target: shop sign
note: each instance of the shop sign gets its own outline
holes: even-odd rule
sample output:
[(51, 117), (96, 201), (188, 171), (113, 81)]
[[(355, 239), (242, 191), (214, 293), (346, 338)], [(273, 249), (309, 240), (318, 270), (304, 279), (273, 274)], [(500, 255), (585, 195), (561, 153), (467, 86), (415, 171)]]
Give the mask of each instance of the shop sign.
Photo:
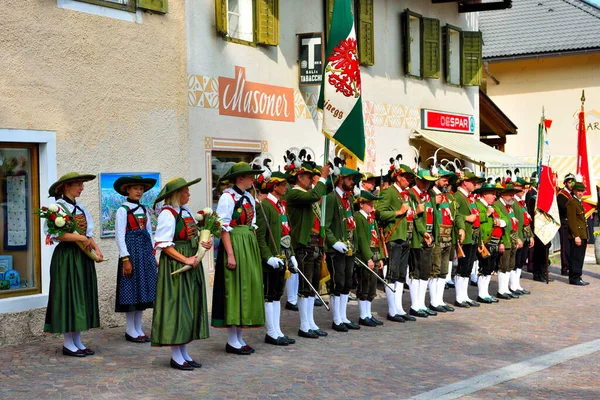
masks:
[(269, 85), (253, 82), (246, 81), (245, 71), (245, 67), (235, 66), (235, 78), (219, 77), (219, 114), (239, 117), (270, 120), (290, 122), (295, 122), (294, 105), (294, 92), (292, 88)]
[(307, 33), (297, 34), (299, 46), (299, 86), (320, 85), (322, 81), (323, 71), (324, 48), (323, 47), (323, 32), (317, 32), (315, 33)]
[(422, 120), (422, 129), (445, 131), (463, 133), (474, 133), (475, 129), (475, 120), (473, 115), (461, 114), (438, 111), (434, 110), (422, 109), (421, 122)]

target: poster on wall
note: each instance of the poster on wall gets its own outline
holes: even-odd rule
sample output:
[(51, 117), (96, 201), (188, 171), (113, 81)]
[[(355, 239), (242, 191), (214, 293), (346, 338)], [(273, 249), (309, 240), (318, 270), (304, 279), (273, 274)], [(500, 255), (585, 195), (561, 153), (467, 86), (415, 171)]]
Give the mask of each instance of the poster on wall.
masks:
[(320, 85), (322, 81), (322, 73), (324, 53), (323, 43), (324, 43), (322, 32), (314, 32), (312, 33), (305, 33), (297, 34), (299, 46), (299, 85), (301, 86)]
[(156, 172), (137, 172), (133, 173), (99, 173), (100, 194), (101, 238), (115, 237), (115, 214), (118, 208), (122, 205), (126, 198), (115, 191), (113, 186), (115, 182), (119, 177), (136, 175), (145, 178), (149, 178), (156, 179), (156, 185), (144, 193), (139, 203), (146, 207), (150, 212), (152, 227), (154, 231), (156, 229), (157, 217), (152, 206), (160, 191), (161, 186), (160, 181), (160, 173)]
[(4, 249), (12, 251), (27, 250), (28, 246), (28, 231), (27, 229), (29, 221), (28, 204), (28, 188), (27, 175), (23, 173), (18, 175), (11, 175), (5, 176), (3, 191), (4, 195), (3, 204), (4, 202), (4, 241), (3, 245)]

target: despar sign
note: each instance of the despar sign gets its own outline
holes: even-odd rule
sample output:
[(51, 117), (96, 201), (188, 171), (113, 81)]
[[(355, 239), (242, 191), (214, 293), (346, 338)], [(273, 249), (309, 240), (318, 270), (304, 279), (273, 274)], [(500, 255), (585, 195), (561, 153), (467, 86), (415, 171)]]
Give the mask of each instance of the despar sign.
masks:
[(422, 129), (445, 131), (464, 133), (474, 133), (475, 129), (474, 115), (460, 114), (424, 109), (422, 109)]
[(240, 117), (290, 122), (295, 122), (294, 105), (294, 93), (292, 88), (288, 88), (245, 81), (245, 68), (236, 65), (235, 70), (235, 78), (219, 77), (219, 114)]
[(323, 45), (323, 33), (303, 33), (297, 35), (299, 43), (299, 83), (301, 86), (314, 85), (320, 85), (322, 81), (322, 73), (324, 52)]

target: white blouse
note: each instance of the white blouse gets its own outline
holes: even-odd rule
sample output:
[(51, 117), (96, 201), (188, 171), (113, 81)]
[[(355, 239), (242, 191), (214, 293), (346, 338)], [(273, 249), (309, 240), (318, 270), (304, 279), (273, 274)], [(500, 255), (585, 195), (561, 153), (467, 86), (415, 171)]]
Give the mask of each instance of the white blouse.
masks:
[[(86, 208), (82, 203), (76, 202), (77, 207), (78, 207), (82, 210), (87, 222), (87, 230), (84, 235), (88, 237), (93, 237), (93, 232), (94, 224)], [(57, 199), (56, 204), (63, 208), (67, 209), (72, 215), (75, 206), (68, 203), (62, 199)], [(49, 234), (48, 233), (47, 221), (45, 221), (44, 226), (44, 230), (45, 234)], [(51, 234), (50, 237), (52, 240), (60, 236), (56, 234)], [(79, 210), (77, 215), (81, 215), (80, 214)]]
[[(230, 226), (232, 214), (233, 214), (235, 204), (242, 196), (232, 189), (230, 188), (226, 188), (220, 198), (218, 203), (216, 212), (222, 220), (222, 224), (223, 230), (230, 232), (233, 228)], [(255, 200), (251, 194), (247, 191), (243, 192), (249, 200), (253, 207), (256, 209)], [(258, 228), (256, 224), (256, 212), (254, 214), (252, 222), (252, 226), (256, 229)], [(234, 194), (233, 198), (231, 194)]]
[(168, 207), (173, 208), (178, 214), (182, 208), (183, 209), (182, 214), (182, 218), (190, 217), (194, 218), (194, 215), (187, 205), (185, 205), (181, 208), (168, 206), (163, 207), (159, 215), (155, 236), (155, 247), (159, 249), (174, 246), (173, 238), (175, 234), (176, 220), (172, 213), (166, 208)]
[[(127, 211), (123, 207), (119, 207), (116, 212), (115, 219), (115, 236), (120, 258), (125, 257), (130, 255), (125, 242), (125, 236), (127, 225)], [(151, 217), (148, 209), (146, 209), (146, 217), (147, 221), (146, 225), (146, 229), (150, 235), (151, 240), (152, 238), (152, 234)], [(122, 204), (129, 209), (134, 209), (139, 205), (127, 201)], [(143, 216), (143, 210), (141, 207), (134, 213), (135, 218)], [(154, 241), (152, 241), (153, 247), (154, 245)]]

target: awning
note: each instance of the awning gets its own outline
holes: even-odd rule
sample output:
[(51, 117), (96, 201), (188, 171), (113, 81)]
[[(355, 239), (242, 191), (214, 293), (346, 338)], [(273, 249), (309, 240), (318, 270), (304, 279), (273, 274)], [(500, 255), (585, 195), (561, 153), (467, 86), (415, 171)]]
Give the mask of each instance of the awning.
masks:
[(504, 170), (519, 168), (521, 171), (521, 176), (528, 176), (536, 169), (535, 164), (527, 162), (523, 160), (509, 155), (485, 144), (475, 139), (471, 135), (427, 130), (414, 130), (410, 138), (414, 140), (422, 140), (437, 148), (441, 148), (445, 152), (453, 156), (473, 163), (479, 165), (482, 169), (486, 169), (489, 175), (500, 176), (504, 176)]

